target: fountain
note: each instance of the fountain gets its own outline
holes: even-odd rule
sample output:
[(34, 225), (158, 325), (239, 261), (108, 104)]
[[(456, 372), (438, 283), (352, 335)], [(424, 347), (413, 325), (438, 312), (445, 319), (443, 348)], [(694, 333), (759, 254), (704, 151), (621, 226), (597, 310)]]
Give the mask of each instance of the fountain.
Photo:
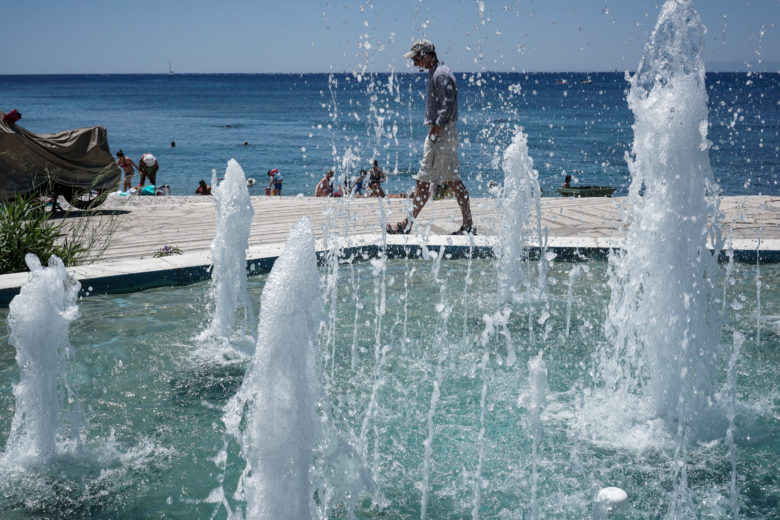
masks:
[(314, 405), (323, 394), (318, 349), (318, 333), (323, 310), (311, 226), (307, 219), (297, 223), (291, 231), (283, 253), (276, 262), (263, 292), (256, 350), (238, 393), (226, 404), (224, 420), (228, 433), (240, 440), (242, 456), (247, 463), (241, 477), (241, 485), (246, 501), (246, 517), (254, 519), (311, 518), (314, 510), (313, 491), (309, 481), (309, 470), (315, 445), (321, 438), (320, 421)]
[(610, 256), (612, 296), (605, 330), (609, 341), (600, 371), (606, 387), (620, 393), (640, 392), (651, 399), (654, 413), (664, 418), (672, 429), (678, 426), (696, 436), (722, 434), (723, 428), (714, 418), (722, 413), (713, 401), (720, 351), (718, 312), (713, 304), (721, 278), (716, 256), (707, 247), (720, 251), (718, 189), (711, 172), (708, 155), (706, 93), (702, 55), (704, 29), (690, 1), (677, 0), (666, 2), (636, 74), (628, 80), (632, 86), (627, 101), (635, 116), (633, 149), (627, 158), (632, 175), (628, 201), (631, 221), (627, 226), (625, 251)]
[(50, 257), (49, 267), (44, 268), (35, 254), (27, 254), (25, 260), (31, 272), (31, 277), (11, 303), (9, 309), (10, 342), (16, 349), (16, 361), (21, 369), (20, 380), (14, 387), (16, 406), (5, 450), (0, 459), (5, 467), (18, 466), (27, 467), (46, 464), (56, 457), (69, 451), (78, 452), (80, 447), (80, 420), (79, 401), (67, 377), (74, 354), (68, 338), (68, 327), (79, 315), (76, 299), (81, 285), (68, 276), (61, 260), (55, 256)]
[[(504, 152), (502, 164), (505, 176), (502, 203), (502, 215), (499, 226), (499, 250), (497, 254), (500, 263), (501, 277), (504, 287), (504, 298), (508, 303), (519, 299), (518, 290), (521, 283), (525, 287), (527, 300), (544, 299), (546, 271), (546, 242), (541, 223), (541, 193), (538, 181), (538, 172), (533, 166), (533, 161), (528, 153), (527, 137), (522, 129), (517, 129), (512, 142)], [(529, 244), (536, 242), (541, 251), (538, 264), (538, 280), (537, 287), (532, 287), (529, 273), (525, 272), (530, 266), (528, 259)], [(533, 213), (536, 217), (534, 222), (530, 221)]]
[(529, 378), (529, 403), (532, 443), (532, 481), (530, 506), (532, 519), (539, 520), (539, 509), (537, 495), (537, 488), (539, 479), (538, 470), (539, 459), (538, 448), (541, 443), (542, 428), (541, 415), (547, 390), (547, 369), (540, 352), (537, 357), (531, 359), (528, 366)]
[(254, 211), (249, 195), (245, 175), (237, 161), (231, 159), (228, 164), (223, 181), (217, 184), (216, 171), (212, 172), (212, 193), (216, 203), (216, 233), (211, 249), (212, 276), (211, 277), (213, 310), (211, 324), (200, 335), (201, 340), (211, 337), (219, 338), (223, 341), (228, 341), (234, 333), (244, 334), (254, 328), (254, 311), (247, 292), (246, 256)]

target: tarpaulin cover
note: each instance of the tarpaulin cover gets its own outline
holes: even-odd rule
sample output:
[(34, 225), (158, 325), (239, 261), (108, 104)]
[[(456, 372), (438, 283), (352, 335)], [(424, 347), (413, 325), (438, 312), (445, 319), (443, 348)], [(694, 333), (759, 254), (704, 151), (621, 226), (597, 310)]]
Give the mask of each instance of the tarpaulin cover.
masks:
[(15, 124), (0, 121), (0, 200), (8, 200), (30, 192), (47, 191), (49, 186), (56, 186), (60, 192), (76, 190), (114, 190), (118, 188), (121, 172), (110, 152), (105, 128), (99, 126), (69, 130), (52, 134), (37, 135)]

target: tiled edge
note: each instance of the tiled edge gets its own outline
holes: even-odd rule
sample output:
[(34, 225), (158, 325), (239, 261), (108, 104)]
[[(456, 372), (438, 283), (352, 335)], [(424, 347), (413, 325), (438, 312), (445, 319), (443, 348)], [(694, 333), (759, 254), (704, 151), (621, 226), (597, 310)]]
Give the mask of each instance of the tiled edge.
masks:
[[(211, 270), (209, 251), (158, 258), (116, 262), (68, 268), (68, 272), (82, 283), (82, 295), (130, 292), (164, 286), (184, 285), (209, 279)], [(429, 237), (386, 235), (370, 235), (360, 235), (326, 243), (321, 240), (316, 241), (319, 262), (324, 263), (327, 259), (327, 252), (338, 244), (342, 256), (362, 260), (376, 257), (386, 244), (388, 257), (428, 257), (438, 254), (443, 246), (445, 258), (493, 257), (497, 238), (488, 236), (449, 236), (433, 235)], [(550, 237), (546, 249), (558, 259), (575, 261), (591, 258), (605, 258), (610, 250), (622, 247), (622, 238)], [(733, 240), (734, 261), (771, 263), (780, 261), (780, 240)], [(268, 273), (284, 247), (284, 243), (249, 247), (247, 258), (247, 268), (250, 275)], [(7, 306), (29, 277), (29, 273), (0, 274), (0, 306)], [(539, 243), (531, 242), (529, 246), (531, 257), (537, 257), (540, 251)], [(728, 249), (719, 253), (719, 261), (728, 261)]]

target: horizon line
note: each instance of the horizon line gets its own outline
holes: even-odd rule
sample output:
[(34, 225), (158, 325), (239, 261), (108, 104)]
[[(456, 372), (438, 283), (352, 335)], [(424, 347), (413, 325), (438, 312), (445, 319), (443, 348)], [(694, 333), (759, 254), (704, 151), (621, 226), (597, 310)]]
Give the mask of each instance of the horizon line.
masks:
[[(111, 75), (124, 76), (165, 76), (188, 75), (296, 75), (316, 75), (339, 74), (364, 75), (371, 74), (419, 74), (423, 72), (413, 71), (380, 71), (364, 72), (344, 70), (345, 71), (316, 71), (294, 72), (176, 72), (172, 74), (168, 72), (42, 72), (0, 73), (0, 77), (6, 76), (76, 76), (80, 75), (105, 76)], [(497, 70), (471, 71), (462, 71), (452, 70), (456, 74), (586, 74), (623, 74), (627, 73), (634, 74), (635, 70), (610, 69), (610, 70)], [(739, 69), (722, 69), (715, 67), (711, 70), (707, 68), (706, 73), (745, 73), (768, 74), (780, 74), (780, 67), (776, 70), (756, 70), (747, 68)]]

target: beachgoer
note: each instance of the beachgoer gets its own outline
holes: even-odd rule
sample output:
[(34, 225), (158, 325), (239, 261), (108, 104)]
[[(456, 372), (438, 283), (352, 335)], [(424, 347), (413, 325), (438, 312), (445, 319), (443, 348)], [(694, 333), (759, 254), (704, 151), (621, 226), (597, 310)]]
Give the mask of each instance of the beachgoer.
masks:
[(132, 178), (134, 174), (134, 168), (140, 170), (136, 164), (128, 157), (124, 155), (123, 151), (120, 149), (117, 153), (117, 165), (123, 169), (125, 176), (123, 186), (123, 191), (126, 192), (132, 187)]
[(378, 166), (378, 161), (374, 159), (373, 165), (369, 173), (369, 186), (371, 190), (368, 196), (384, 197), (385, 194), (380, 184), (386, 181), (386, 175)]
[(268, 175), (271, 179), (269, 183), (269, 187), (273, 186), (272, 195), (281, 196), (282, 190), (283, 177), (276, 168), (268, 171)]
[(159, 165), (154, 155), (150, 153), (143, 153), (138, 162), (138, 169), (140, 173), (140, 182), (139, 186), (143, 187), (147, 178), (149, 179), (151, 185), (156, 185), (156, 174), (159, 168)]
[(324, 197), (331, 196), (333, 192), (332, 178), (334, 177), (334, 173), (332, 170), (328, 170), (322, 179), (320, 180), (315, 189), (315, 197)]
[(458, 151), (458, 131), (456, 125), (458, 113), (457, 85), (454, 75), (448, 67), (438, 61), (434, 45), (429, 40), (417, 40), (404, 56), (413, 60), (413, 64), (419, 68), (428, 70), (425, 123), (429, 128), (424, 145), (423, 158), (416, 181), (412, 214), (394, 226), (387, 224), (386, 231), (391, 234), (406, 234), (410, 232), (412, 219), (416, 219), (431, 195), (431, 185), (447, 184), (453, 189), (462, 214), (462, 226), (452, 234), (476, 234), (472, 219), (468, 190), (460, 178)]
[(350, 192), (354, 195), (362, 196), (362, 191), (364, 182), (367, 175), (367, 170), (363, 169), (358, 176), (354, 178), (350, 188)]
[(207, 184), (205, 180), (201, 179), (199, 182), (199, 187), (195, 190), (195, 194), (200, 195), (212, 195), (211, 190), (211, 186)]
[(564, 188), (570, 188), (571, 186), (572, 175), (566, 175), (565, 177), (565, 181), (562, 186)]

